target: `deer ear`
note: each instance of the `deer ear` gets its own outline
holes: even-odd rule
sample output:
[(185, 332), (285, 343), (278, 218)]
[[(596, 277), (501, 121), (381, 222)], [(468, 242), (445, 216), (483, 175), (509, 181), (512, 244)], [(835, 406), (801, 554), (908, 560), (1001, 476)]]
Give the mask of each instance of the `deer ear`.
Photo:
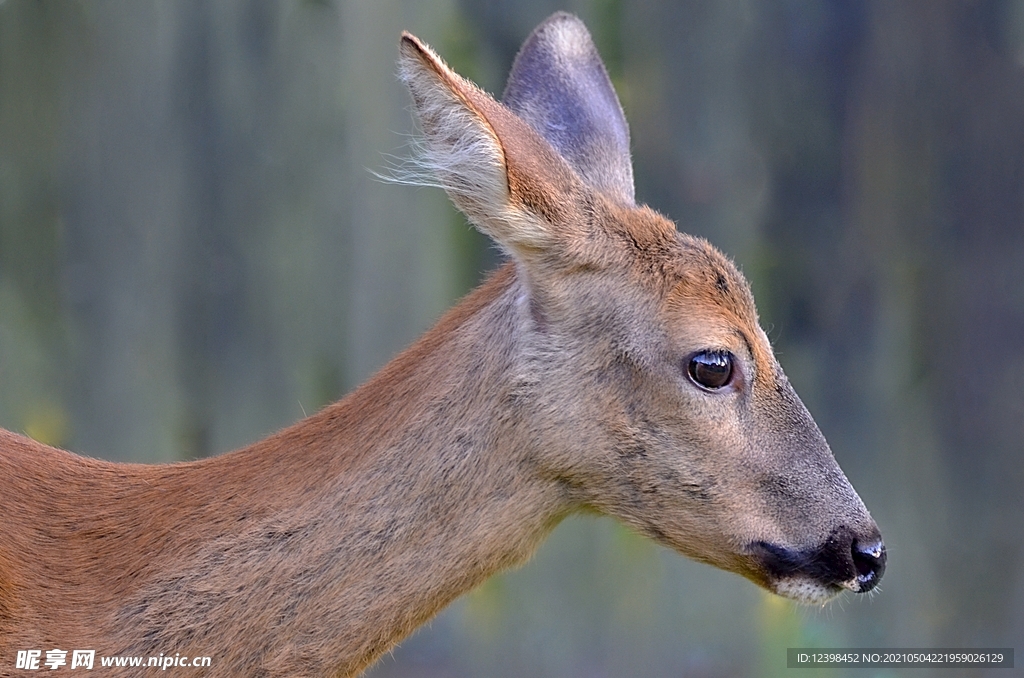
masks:
[(463, 213), (483, 232), (520, 258), (539, 251), (550, 252), (556, 242), (572, 236), (579, 219), (572, 219), (571, 206), (583, 186), (570, 167), (549, 144), (507, 108), (450, 69), (430, 48), (408, 33), (402, 33), (399, 75), (410, 89), (424, 138), (422, 153), (409, 175), (396, 178), (414, 183), (439, 184)]
[(620, 202), (630, 205), (634, 204), (634, 183), (629, 147), (629, 130), (623, 111), (602, 61), (583, 22), (571, 14), (559, 11), (539, 25), (525, 42), (515, 60), (502, 99), (503, 103), (545, 138), (588, 184)]

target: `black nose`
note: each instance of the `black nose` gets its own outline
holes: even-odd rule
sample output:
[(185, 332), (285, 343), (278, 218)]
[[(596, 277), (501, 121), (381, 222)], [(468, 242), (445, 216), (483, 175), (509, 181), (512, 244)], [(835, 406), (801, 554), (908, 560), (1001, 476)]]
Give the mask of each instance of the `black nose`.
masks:
[(851, 528), (842, 527), (835, 530), (819, 546), (802, 549), (792, 549), (765, 542), (756, 542), (751, 545), (751, 553), (758, 557), (762, 566), (775, 580), (796, 576), (804, 576), (837, 590), (841, 588), (852, 588), (851, 583), (856, 582), (855, 592), (863, 593), (871, 590), (877, 585), (885, 569), (886, 553), (883, 543), (876, 529), (866, 536), (857, 537)]
[(881, 539), (864, 542), (855, 539), (852, 544), (852, 556), (860, 594), (869, 591), (875, 587), (881, 578), (885, 570), (886, 560), (886, 551)]

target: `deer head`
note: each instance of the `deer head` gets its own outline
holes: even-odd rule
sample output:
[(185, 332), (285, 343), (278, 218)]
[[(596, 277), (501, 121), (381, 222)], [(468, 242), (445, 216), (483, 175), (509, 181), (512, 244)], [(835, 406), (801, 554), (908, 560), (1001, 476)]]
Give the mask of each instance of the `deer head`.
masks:
[(558, 485), (571, 508), (609, 514), (687, 556), (742, 575), (778, 594), (809, 603), (823, 602), (843, 590), (869, 592), (885, 570), (885, 551), (878, 528), (833, 457), (825, 439), (786, 378), (759, 323), (749, 285), (733, 263), (704, 240), (679, 233), (671, 221), (635, 201), (627, 122), (603, 65), (582, 22), (558, 12), (537, 28), (517, 56), (501, 104), (447, 67), (436, 54), (410, 34), (402, 36), (400, 72), (411, 91), (424, 138), (420, 164), (478, 229), (492, 237), (513, 260), (520, 291), (516, 301), (516, 374), (508, 400), (519, 416), (525, 464)]

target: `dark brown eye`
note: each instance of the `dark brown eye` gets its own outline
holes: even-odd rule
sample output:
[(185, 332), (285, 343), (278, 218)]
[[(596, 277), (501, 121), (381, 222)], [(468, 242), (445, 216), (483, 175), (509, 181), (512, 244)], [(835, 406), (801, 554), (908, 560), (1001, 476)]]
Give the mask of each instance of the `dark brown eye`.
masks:
[(688, 375), (694, 383), (703, 388), (710, 390), (716, 390), (725, 386), (731, 381), (733, 372), (733, 359), (730, 353), (723, 351), (703, 351), (692, 356), (688, 365)]

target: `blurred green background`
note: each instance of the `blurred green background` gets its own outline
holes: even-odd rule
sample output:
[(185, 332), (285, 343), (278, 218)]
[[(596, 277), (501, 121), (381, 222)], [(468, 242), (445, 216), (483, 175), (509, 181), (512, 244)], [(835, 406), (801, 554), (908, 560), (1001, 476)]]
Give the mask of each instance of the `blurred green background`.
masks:
[[(796, 608), (740, 579), (685, 560), (605, 520), (572, 519), (559, 528), (527, 568), (496, 577), (451, 607), (369, 672), (375, 678), (454, 677), (783, 676), (788, 646), (1015, 646), (1024, 651), (1024, 40), (1024, 1), (664, 0), (336, 0), (279, 2), (268, 0), (8, 0), (0, 3), (0, 425), (95, 457), (153, 462), (209, 456), (254, 441), (341, 396), (409, 343), (500, 259), (436, 190), (382, 184), (371, 176), (404, 148), (412, 127), (406, 94), (394, 75), (399, 31), (407, 28), (437, 48), (456, 69), (498, 94), (518, 45), (538, 22), (557, 9), (573, 10), (590, 25), (631, 121), (638, 198), (720, 246), (746, 271), (782, 363), (884, 532), (890, 565), (878, 593), (817, 608)], [(835, 671), (798, 675), (978, 675), (984, 671)]]

